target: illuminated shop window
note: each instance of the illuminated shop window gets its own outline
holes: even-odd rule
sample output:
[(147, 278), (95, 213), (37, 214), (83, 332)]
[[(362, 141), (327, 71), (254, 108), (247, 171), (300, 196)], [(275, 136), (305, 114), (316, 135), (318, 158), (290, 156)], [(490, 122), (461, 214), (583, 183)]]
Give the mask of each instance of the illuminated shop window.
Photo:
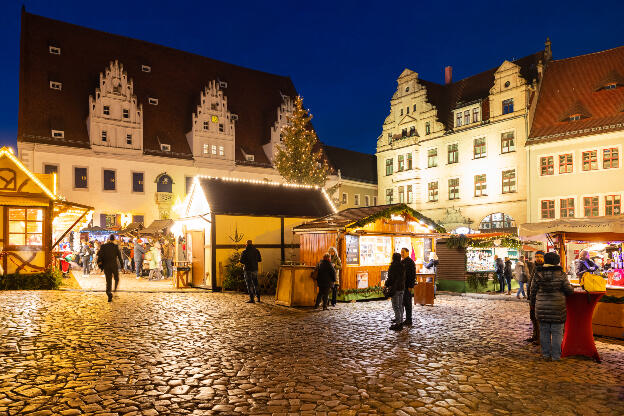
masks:
[(43, 245), (43, 209), (39, 208), (8, 208), (9, 225), (9, 246), (30, 246), (39, 247)]

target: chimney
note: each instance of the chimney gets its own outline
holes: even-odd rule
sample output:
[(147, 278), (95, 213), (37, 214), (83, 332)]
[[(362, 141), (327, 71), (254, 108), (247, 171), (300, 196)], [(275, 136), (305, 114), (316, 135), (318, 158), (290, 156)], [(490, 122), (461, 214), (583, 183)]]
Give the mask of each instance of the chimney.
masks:
[(446, 66), (445, 69), (445, 85), (451, 84), (452, 82), (452, 66)]

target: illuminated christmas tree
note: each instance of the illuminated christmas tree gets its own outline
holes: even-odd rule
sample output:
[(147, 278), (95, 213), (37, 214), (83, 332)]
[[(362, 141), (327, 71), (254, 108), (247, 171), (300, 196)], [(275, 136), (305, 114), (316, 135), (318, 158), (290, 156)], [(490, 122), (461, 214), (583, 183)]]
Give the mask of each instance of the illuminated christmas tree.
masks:
[(276, 168), (283, 178), (290, 183), (324, 186), (329, 172), (329, 167), (325, 160), (316, 134), (309, 123), (312, 117), (303, 107), (302, 99), (299, 95), (295, 101), (294, 111), (288, 125), (283, 128), (281, 134), (281, 142), (277, 149), (274, 162)]

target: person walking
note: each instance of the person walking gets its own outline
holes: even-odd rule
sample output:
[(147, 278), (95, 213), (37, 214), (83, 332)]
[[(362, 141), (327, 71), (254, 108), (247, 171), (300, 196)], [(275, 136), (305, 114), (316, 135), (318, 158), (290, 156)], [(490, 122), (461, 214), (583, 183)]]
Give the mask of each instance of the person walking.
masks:
[(136, 279), (140, 279), (142, 275), (143, 269), (143, 260), (146, 250), (141, 244), (139, 239), (135, 237), (134, 242), (134, 259), (135, 265)]
[(149, 276), (149, 280), (160, 280), (163, 278), (161, 273), (162, 267), (162, 256), (161, 247), (159, 242), (155, 242), (155, 244), (151, 247), (149, 251), (150, 255), (149, 265), (150, 269)]
[(323, 310), (327, 310), (329, 291), (331, 287), (335, 286), (337, 272), (334, 267), (331, 261), (331, 256), (329, 253), (325, 253), (322, 259), (316, 267), (317, 277), (318, 292), (315, 303), (315, 310), (319, 307), (320, 302), (322, 301)]
[(506, 294), (511, 296), (511, 284), (513, 272), (512, 271), (512, 264), (509, 258), (510, 257), (505, 257), (504, 266), (504, 275), (505, 281), (507, 284), (507, 290)]
[(535, 254), (534, 264), (529, 279), (527, 286), (527, 296), (529, 300), (530, 312), (530, 318), (532, 325), (532, 336), (525, 340), (526, 342), (530, 342), (534, 344), (539, 344), (539, 324), (536, 318), (535, 313), (535, 302), (531, 295), (533, 290), (533, 285), (536, 280), (537, 275), (541, 274), (544, 263), (544, 251), (539, 250)]
[(91, 257), (92, 255), (91, 250), (87, 241), (85, 241), (82, 245), (80, 253), (81, 257), (81, 261), (83, 268), (83, 276), (87, 276), (90, 275), (91, 267)]
[(415, 262), (410, 256), (410, 251), (406, 248), (401, 248), (401, 261), (405, 274), (405, 290), (403, 296), (403, 305), (405, 312), (405, 321), (403, 321), (403, 326), (412, 326), (412, 312), (413, 298), (412, 289), (414, 288), (416, 280), (416, 273)]
[(544, 263), (541, 274), (537, 274), (530, 293), (535, 302), (535, 313), (539, 324), (541, 352), (544, 359), (556, 361), (561, 358), (561, 348), (564, 326), (566, 319), (566, 296), (572, 294), (574, 290), (568, 280), (560, 265), (560, 258), (557, 253), (549, 252), (544, 255)]
[(119, 248), (115, 242), (115, 236), (111, 234), (109, 237), (108, 242), (102, 245), (97, 253), (97, 260), (98, 266), (104, 273), (106, 281), (106, 293), (108, 297), (108, 302), (112, 302), (113, 297), (112, 290), (112, 283), (113, 277), (115, 282), (114, 291), (116, 291), (119, 283), (119, 268), (123, 261)]
[(495, 271), (500, 287), (499, 293), (504, 293), (504, 264), (502, 260), (496, 255), (494, 256), (495, 264)]
[(519, 289), (518, 289), (516, 297), (519, 298), (521, 294), (524, 300), (527, 298), (526, 293), (524, 287), (528, 280), (528, 271), (527, 267), (525, 263), (525, 257), (521, 255), (519, 259), (516, 263), (514, 272), (515, 278), (519, 285)]
[(252, 240), (248, 240), (245, 250), (242, 252), (240, 260), (244, 267), (244, 271), (245, 279), (250, 299), (247, 303), (255, 303), (254, 296), (256, 296), (259, 303), (260, 301), (260, 295), (258, 289), (258, 280), (257, 276), (258, 272), (258, 263), (262, 261), (261, 255), (258, 249), (253, 245)]
[(336, 305), (337, 292), (339, 287), (340, 280), (339, 278), (342, 265), (340, 258), (337, 251), (335, 247), (331, 247), (329, 250), (330, 260), (335, 271), (335, 281), (331, 288), (332, 294), (331, 305), (335, 307)]
[(98, 257), (97, 253), (99, 252), (101, 244), (98, 240), (93, 241), (93, 246), (91, 260), (91, 266), (90, 271), (92, 271), (98, 267)]
[(401, 254), (397, 253), (393, 253), (391, 263), (388, 270), (388, 276), (385, 285), (389, 287), (392, 306), (394, 313), (394, 319), (392, 324), (389, 329), (397, 331), (403, 329), (403, 295), (405, 288), (405, 271), (401, 262)]
[(164, 250), (163, 256), (166, 269), (166, 278), (171, 278), (173, 275), (173, 269), (174, 251), (174, 247), (172, 243), (168, 241), (165, 241), (164, 246)]

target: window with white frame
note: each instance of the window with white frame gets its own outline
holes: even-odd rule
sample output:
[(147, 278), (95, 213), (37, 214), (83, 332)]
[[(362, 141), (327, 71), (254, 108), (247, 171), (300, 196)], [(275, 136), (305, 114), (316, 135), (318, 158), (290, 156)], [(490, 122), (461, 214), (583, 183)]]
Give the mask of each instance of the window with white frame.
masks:
[(217, 146), (215, 145), (211, 145), (211, 154), (213, 155), (217, 155)]
[(62, 90), (62, 83), (57, 81), (50, 81), (49, 84), (50, 88), (56, 90)]
[(355, 196), (354, 194), (354, 204), (355, 206), (359, 206), (360, 202), (360, 195), (356, 194)]
[(342, 193), (342, 199), (341, 203), (343, 204), (347, 204), (348, 202), (348, 194), (346, 193)]
[(51, 134), (53, 138), (64, 138), (64, 131), (60, 130), (51, 130)]
[(220, 157), (224, 156), (224, 146), (220, 146), (218, 147), (219, 155), (220, 156), (222, 156)]
[(370, 198), (367, 194), (366, 196), (365, 194), (364, 201), (366, 207), (370, 206)]
[(49, 53), (55, 55), (61, 55), (61, 48), (54, 46), (50, 45), (49, 48)]

